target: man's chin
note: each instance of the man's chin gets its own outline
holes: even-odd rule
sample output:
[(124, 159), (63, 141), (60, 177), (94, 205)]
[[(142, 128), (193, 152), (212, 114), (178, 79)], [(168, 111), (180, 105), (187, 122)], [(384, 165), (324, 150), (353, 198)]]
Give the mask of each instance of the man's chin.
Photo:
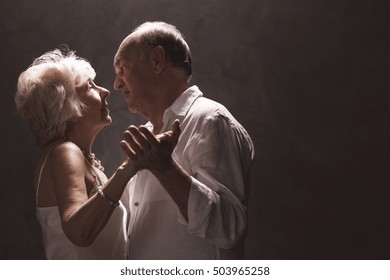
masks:
[(134, 106), (128, 105), (128, 111), (132, 113), (138, 113), (138, 111)]
[(104, 123), (104, 126), (108, 126), (112, 124), (112, 119), (109, 115), (109, 117), (107, 117)]

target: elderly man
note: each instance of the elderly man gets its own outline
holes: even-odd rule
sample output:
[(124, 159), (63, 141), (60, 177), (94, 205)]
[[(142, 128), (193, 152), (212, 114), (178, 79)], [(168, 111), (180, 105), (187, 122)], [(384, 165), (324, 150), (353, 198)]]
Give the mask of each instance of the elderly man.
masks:
[[(250, 179), (250, 168), (254, 158), (253, 143), (245, 130), (224, 106), (204, 97), (197, 86), (188, 86), (192, 73), (192, 60), (190, 50), (182, 35), (175, 26), (162, 22), (147, 22), (136, 28), (120, 45), (114, 59), (115, 77), (114, 88), (121, 91), (130, 112), (138, 113), (150, 121), (142, 128), (130, 127), (127, 132), (127, 139), (132, 152), (129, 156), (139, 163), (139, 173), (128, 183), (129, 209), (130, 213), (129, 230), (129, 248), (128, 255), (130, 259), (244, 259), (244, 242), (247, 231), (247, 204)], [(173, 131), (180, 129), (181, 134), (173, 153), (168, 152), (154, 135), (169, 130), (176, 119), (180, 121), (180, 128), (174, 126)]]

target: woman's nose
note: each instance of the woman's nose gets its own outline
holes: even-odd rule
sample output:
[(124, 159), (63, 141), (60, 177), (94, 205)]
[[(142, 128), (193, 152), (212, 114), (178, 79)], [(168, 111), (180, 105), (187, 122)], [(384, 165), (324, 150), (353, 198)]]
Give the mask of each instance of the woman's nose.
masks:
[(107, 97), (110, 95), (110, 91), (103, 87), (100, 87), (100, 94), (102, 98)]

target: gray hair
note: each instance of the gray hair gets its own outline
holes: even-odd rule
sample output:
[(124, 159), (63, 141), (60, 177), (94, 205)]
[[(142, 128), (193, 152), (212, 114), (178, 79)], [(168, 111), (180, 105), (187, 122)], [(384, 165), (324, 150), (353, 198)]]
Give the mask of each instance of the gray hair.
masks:
[(192, 57), (190, 49), (186, 42), (182, 33), (173, 25), (163, 22), (158, 21), (154, 22), (145, 22), (133, 30), (132, 34), (136, 34), (138, 42), (142, 47), (146, 55), (154, 46), (161, 46), (163, 47), (167, 57), (167, 61), (173, 66), (171, 67), (182, 69), (187, 77), (188, 82), (191, 78), (192, 74)]
[(64, 50), (56, 49), (45, 53), (38, 58), (23, 72), (19, 75), (15, 99), (17, 112), (29, 125), (36, 137), (39, 145), (43, 146), (56, 139), (65, 137), (65, 133), (67, 122), (73, 118), (81, 117), (85, 108), (85, 104), (80, 99), (77, 93), (76, 88), (86, 84), (89, 79), (95, 79), (96, 73), (88, 61), (75, 55), (75, 52), (68, 49)]

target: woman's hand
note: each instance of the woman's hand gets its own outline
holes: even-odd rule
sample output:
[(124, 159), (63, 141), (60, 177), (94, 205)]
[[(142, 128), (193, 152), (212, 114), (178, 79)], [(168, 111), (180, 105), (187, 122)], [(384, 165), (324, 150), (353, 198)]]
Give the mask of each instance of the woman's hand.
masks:
[(179, 121), (176, 119), (172, 125), (172, 130), (163, 133), (156, 136), (144, 126), (131, 126), (124, 132), (125, 140), (121, 141), (121, 146), (137, 170), (145, 169), (162, 171), (168, 168), (174, 163), (171, 155), (179, 139), (180, 133)]

